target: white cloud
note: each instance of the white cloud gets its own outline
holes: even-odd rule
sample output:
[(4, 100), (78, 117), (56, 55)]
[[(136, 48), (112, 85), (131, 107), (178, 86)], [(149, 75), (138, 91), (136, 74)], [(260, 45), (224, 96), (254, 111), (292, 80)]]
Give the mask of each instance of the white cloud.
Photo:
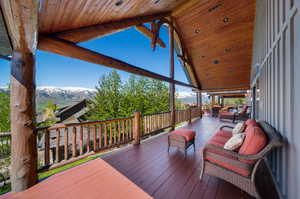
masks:
[(177, 97), (180, 98), (195, 97), (196, 97), (196, 93), (191, 91), (180, 91), (176, 92)]

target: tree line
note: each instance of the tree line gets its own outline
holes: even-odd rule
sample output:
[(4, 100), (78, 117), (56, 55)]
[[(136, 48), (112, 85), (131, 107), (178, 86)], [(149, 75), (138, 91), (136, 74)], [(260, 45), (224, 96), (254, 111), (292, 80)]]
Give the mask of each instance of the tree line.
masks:
[[(87, 115), (87, 120), (103, 120), (115, 118), (127, 117), (132, 115), (134, 111), (139, 111), (143, 114), (151, 114), (156, 113), (165, 112), (169, 111), (169, 89), (167, 84), (161, 81), (142, 77), (138, 77), (134, 75), (130, 76), (127, 81), (123, 82), (122, 83), (121, 78), (117, 71), (113, 70), (108, 74), (102, 76), (98, 82), (98, 86), (96, 88), (96, 94), (94, 98), (89, 101), (89, 111)], [(180, 101), (176, 99), (176, 109), (184, 109), (184, 104)]]

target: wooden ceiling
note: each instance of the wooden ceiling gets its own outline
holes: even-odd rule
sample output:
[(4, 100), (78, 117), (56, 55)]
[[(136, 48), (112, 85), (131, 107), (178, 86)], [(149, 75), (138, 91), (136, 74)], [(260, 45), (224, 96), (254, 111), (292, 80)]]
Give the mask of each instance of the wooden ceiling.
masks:
[[(252, 40), (255, 12), (255, 0), (242, 0), (238, 1), (228, 0), (75, 0), (42, 0), (39, 12), (39, 33), (45, 35), (50, 35), (76, 43), (101, 36), (100, 31), (103, 32), (102, 36), (106, 34), (111, 34), (137, 24), (131, 20), (120, 26), (121, 20), (139, 17), (137, 20), (145, 22), (145, 18), (150, 20), (149, 16), (158, 14), (165, 15), (168, 13), (173, 16), (180, 42), (185, 53), (184, 57), (188, 62), (188, 72), (194, 77), (193, 84), (200, 83), (199, 88), (206, 91), (246, 89), (250, 87), (250, 74), (252, 50)], [(82, 35), (81, 31), (92, 30), (90, 35)], [(117, 25), (119, 29), (114, 28)]]
[(43, 0), (42, 3), (40, 13), (40, 20), (39, 29), (40, 33), (51, 33), (74, 29), (91, 25), (100, 24), (127, 18), (165, 12), (170, 11), (186, 0)]
[(206, 90), (237, 89), (250, 87), (250, 74), (252, 50), (252, 39), (255, 14), (255, 0), (242, 0), (238, 1), (226, 0), (198, 0), (191, 3), (183, 9), (173, 12), (177, 25), (181, 29), (182, 37), (187, 49), (187, 52), (195, 68), (196, 75), (201, 83), (201, 89)]

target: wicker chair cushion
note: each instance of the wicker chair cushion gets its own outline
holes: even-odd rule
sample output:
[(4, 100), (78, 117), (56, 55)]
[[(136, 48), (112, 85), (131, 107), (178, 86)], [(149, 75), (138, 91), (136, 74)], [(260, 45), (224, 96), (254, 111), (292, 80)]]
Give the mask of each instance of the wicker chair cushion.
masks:
[(219, 146), (222, 146), (223, 147), (226, 142), (230, 139), (230, 137), (226, 137), (215, 134), (208, 142), (208, 143), (215, 144)]
[(235, 113), (233, 112), (220, 112), (220, 115), (223, 116), (232, 116), (233, 117)]
[[(238, 161), (238, 159), (229, 155), (225, 154), (221, 152), (211, 151), (213, 150), (208, 149), (208, 155), (206, 156), (206, 160), (207, 160), (222, 167), (226, 168), (240, 174), (244, 176), (249, 176), (250, 174), (249, 170), (243, 169), (242, 169), (231, 164), (230, 165), (230, 160), (233, 160)], [(211, 138), (208, 142), (208, 144), (211, 144), (219, 146), (224, 147), (225, 143), (230, 139), (225, 137), (219, 136), (217, 134)], [(215, 154), (221, 156), (218, 158), (217, 159), (215, 155), (213, 157), (213, 154)], [(222, 157), (226, 158), (223, 160), (222, 160), (223, 158)]]
[[(252, 155), (256, 154), (262, 150), (267, 144), (268, 140), (265, 134), (261, 128), (256, 126), (249, 126), (246, 130), (246, 137), (239, 151), (240, 154), (248, 155)], [(249, 163), (253, 163), (255, 161), (246, 160), (242, 160), (241, 158), (240, 162), (241, 161)]]
[(231, 138), (232, 136), (232, 132), (230, 131), (225, 130), (221, 130), (216, 133), (217, 136), (221, 136), (227, 138)]
[(171, 132), (171, 134), (174, 134), (179, 135), (184, 137), (187, 142), (191, 140), (195, 137), (195, 133), (196, 134), (194, 130), (182, 128), (181, 129), (177, 129)]

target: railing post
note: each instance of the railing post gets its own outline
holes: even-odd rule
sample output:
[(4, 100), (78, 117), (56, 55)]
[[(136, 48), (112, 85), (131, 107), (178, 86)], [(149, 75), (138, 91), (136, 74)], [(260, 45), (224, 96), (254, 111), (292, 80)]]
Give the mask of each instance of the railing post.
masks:
[(190, 106), (188, 108), (188, 123), (191, 124), (192, 118), (192, 110)]
[(136, 145), (140, 144), (140, 136), (141, 132), (140, 130), (141, 124), (140, 126), (141, 113), (137, 111), (135, 111), (134, 114), (134, 123), (133, 136), (133, 140), (134, 138), (133, 144)]

